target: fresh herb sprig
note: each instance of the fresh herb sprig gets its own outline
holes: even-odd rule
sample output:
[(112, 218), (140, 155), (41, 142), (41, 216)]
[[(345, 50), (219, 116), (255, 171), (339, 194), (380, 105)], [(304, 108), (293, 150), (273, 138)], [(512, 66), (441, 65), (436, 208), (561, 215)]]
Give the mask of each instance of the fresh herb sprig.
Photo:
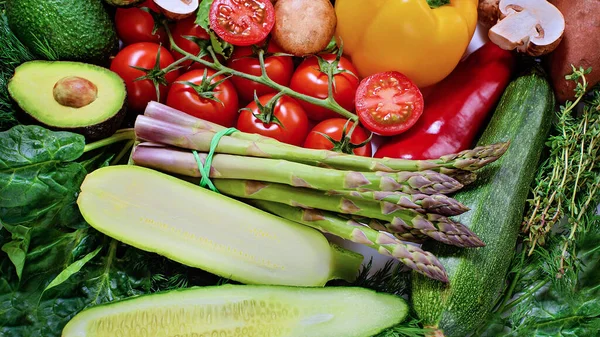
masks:
[(35, 59), (35, 57), (17, 38), (9, 28), (7, 20), (0, 9), (0, 41), (3, 41), (0, 45), (0, 131), (4, 131), (19, 123), (15, 117), (16, 109), (13, 104), (7, 89), (8, 81), (12, 76), (15, 68), (22, 63), (28, 61)]
[[(587, 100), (586, 95), (588, 87), (586, 76), (592, 70), (573, 67), (573, 73), (565, 78), (577, 82), (575, 101), (567, 103), (558, 111), (552, 134), (547, 143), (550, 150), (549, 156), (540, 168), (533, 189), (532, 198), (528, 200), (529, 208), (524, 220), (523, 229), (528, 238), (529, 256), (535, 251), (536, 246), (545, 244), (548, 233), (553, 229), (558, 229), (564, 232), (561, 257), (557, 260), (559, 274), (563, 274), (576, 262), (572, 259), (576, 254), (572, 247), (577, 235), (585, 234), (587, 228), (582, 218), (590, 207), (597, 206), (592, 202), (600, 191), (600, 163), (598, 159), (600, 155), (600, 90), (593, 90)], [(565, 217), (567, 222), (561, 227), (555, 226)]]
[[(38, 59), (16, 36), (10, 29), (4, 11), (5, 2), (0, 0), (0, 95), (0, 131), (4, 131), (19, 123), (16, 117), (17, 109), (10, 96), (7, 88), (8, 82), (13, 75), (16, 67), (25, 62)], [(40, 44), (43, 55), (39, 55), (43, 58), (50, 60), (56, 60), (56, 54), (45, 41), (35, 37)]]

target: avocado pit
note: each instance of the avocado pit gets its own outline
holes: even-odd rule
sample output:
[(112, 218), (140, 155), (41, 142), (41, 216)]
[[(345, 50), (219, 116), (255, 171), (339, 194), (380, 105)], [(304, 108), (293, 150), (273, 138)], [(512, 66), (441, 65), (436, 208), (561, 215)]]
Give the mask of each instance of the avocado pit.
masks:
[(61, 105), (74, 108), (80, 108), (88, 105), (96, 100), (98, 91), (97, 87), (90, 80), (76, 76), (68, 76), (57, 81), (53, 88), (53, 95), (55, 100)]

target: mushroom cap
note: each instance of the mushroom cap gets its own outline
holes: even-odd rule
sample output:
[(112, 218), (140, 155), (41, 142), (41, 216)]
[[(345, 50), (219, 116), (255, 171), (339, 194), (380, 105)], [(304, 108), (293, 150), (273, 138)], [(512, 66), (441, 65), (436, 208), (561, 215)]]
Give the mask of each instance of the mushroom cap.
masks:
[(538, 56), (549, 53), (556, 48), (561, 41), (564, 33), (565, 25), (565, 21), (561, 12), (554, 6), (546, 0), (500, 0), (499, 7), (501, 20), (496, 25), (492, 27), (488, 33), (490, 40), (504, 49), (510, 50), (515, 49), (533, 56)]
[(499, 0), (480, 0), (478, 7), (478, 21), (484, 28), (488, 30), (497, 23), (500, 15), (499, 6)]

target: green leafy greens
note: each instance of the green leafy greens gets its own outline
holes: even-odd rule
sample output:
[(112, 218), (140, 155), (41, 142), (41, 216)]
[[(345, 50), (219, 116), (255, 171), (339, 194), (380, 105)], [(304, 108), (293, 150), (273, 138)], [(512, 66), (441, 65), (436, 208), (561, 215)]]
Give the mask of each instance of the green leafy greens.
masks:
[(172, 262), (160, 256), (140, 251), (103, 235), (86, 224), (78, 210), (76, 200), (80, 185), (88, 172), (109, 163), (118, 149), (103, 149), (118, 140), (124, 141), (129, 139), (126, 132), (118, 132), (113, 137), (86, 145), (83, 136), (67, 132), (53, 132), (41, 127), (18, 125), (0, 134), (0, 232), (0, 335), (4, 337), (31, 336), (60, 336), (63, 326), (77, 313), (89, 306), (161, 290), (198, 285), (213, 285), (223, 281), (216, 276)]
[(63, 325), (77, 312), (89, 305), (148, 292), (151, 285), (148, 271), (131, 268), (139, 257), (137, 252), (127, 250), (117, 255), (117, 241), (107, 244), (108, 239), (92, 229), (84, 222), (76, 206), (76, 199), (79, 187), (87, 172), (83, 164), (75, 161), (82, 157), (85, 145), (83, 136), (67, 132), (53, 132), (38, 126), (27, 126), (19, 125), (0, 133), (0, 219), (2, 226), (2, 250), (7, 258), (0, 258), (0, 313), (0, 336), (59, 336)]

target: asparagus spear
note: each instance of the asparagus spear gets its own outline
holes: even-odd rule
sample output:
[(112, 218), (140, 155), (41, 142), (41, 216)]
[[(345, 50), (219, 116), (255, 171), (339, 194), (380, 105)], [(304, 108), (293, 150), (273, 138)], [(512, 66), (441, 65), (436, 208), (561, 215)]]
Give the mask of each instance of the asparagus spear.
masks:
[(469, 185), (475, 182), (477, 178), (477, 173), (475, 172), (457, 169), (447, 169), (441, 168), (439, 172), (447, 175), (452, 177), (458, 181), (464, 186)]
[[(264, 142), (263, 137), (249, 136), (239, 131), (222, 138), (216, 150), (219, 153), (272, 158), (304, 163), (310, 165), (358, 171), (373, 171), (388, 172), (433, 170), (437, 171), (454, 169), (470, 171), (476, 170), (498, 159), (508, 149), (508, 143), (499, 143), (463, 151), (458, 154), (449, 155), (433, 160), (412, 160), (364, 157), (323, 150), (307, 149), (273, 141)], [(210, 131), (205, 126), (195, 127), (188, 125), (178, 125), (169, 121), (165, 121), (152, 117), (141, 115), (136, 118), (135, 129), (137, 137), (142, 139), (190, 149), (207, 151), (214, 134), (214, 125)]]
[(347, 191), (337, 190), (328, 192), (329, 195), (339, 195), (347, 197), (354, 200), (370, 200), (379, 202), (384, 201), (396, 204), (400, 207), (414, 210), (420, 213), (434, 213), (449, 216), (459, 215), (469, 210), (466, 206), (454, 199), (442, 194), (427, 195), (425, 194), (410, 194), (399, 192), (369, 191), (359, 192), (361, 191)]
[(351, 241), (362, 244), (375, 249), (382, 255), (394, 257), (412, 269), (428, 277), (445, 282), (449, 282), (444, 268), (436, 257), (432, 254), (412, 245), (406, 244), (392, 237), (388, 233), (377, 231), (352, 220), (343, 219), (334, 213), (316, 210), (303, 209), (278, 203), (259, 200), (252, 200), (251, 204), (266, 211), (287, 219)]
[[(280, 183), (301, 187), (325, 190), (365, 189), (366, 190), (403, 191), (407, 193), (423, 193), (427, 194), (450, 193), (459, 189), (463, 186), (451, 178), (433, 171), (384, 173), (343, 171), (323, 168), (282, 160), (253, 157), (247, 157), (223, 154), (216, 154), (213, 158), (210, 174), (210, 178), (231, 179), (249, 179)], [(201, 176), (195, 157), (190, 151), (185, 151), (163, 147), (157, 147), (153, 144), (145, 147), (143, 142), (135, 150), (132, 157), (135, 164), (167, 172), (195, 177)], [(207, 156), (202, 152), (199, 156), (204, 165)]]
[(350, 200), (341, 196), (329, 196), (323, 191), (292, 187), (286, 185), (269, 183), (258, 181), (222, 179), (212, 181), (220, 192), (229, 196), (277, 202), (308, 209), (318, 209), (348, 214), (358, 215), (385, 221), (388, 231), (394, 232), (399, 230), (406, 231), (406, 228), (414, 228), (426, 235), (444, 243), (461, 247), (475, 247), (484, 246), (483, 242), (472, 232), (468, 228), (441, 215), (433, 214), (421, 214), (413, 210), (398, 208), (396, 204), (385, 202), (376, 203), (369, 201)]
[[(215, 133), (224, 129), (226, 127), (193, 116), (163, 104), (155, 101), (152, 101), (147, 104), (144, 115), (155, 119), (186, 127), (190, 127), (196, 129), (208, 131)], [(253, 141), (278, 144), (284, 144), (273, 138), (267, 137), (257, 134), (241, 132), (236, 132), (234, 137), (246, 140)]]
[(380, 220), (353, 215), (349, 216), (344, 214), (339, 214), (338, 212), (338, 216), (347, 219), (351, 219), (355, 221), (371, 228), (378, 231), (386, 232), (392, 235), (400, 240), (405, 241), (416, 243), (422, 243), (431, 238), (429, 237), (418, 230), (413, 228), (396, 228), (396, 231), (393, 233), (389, 232), (386, 226), (385, 227), (386, 223)]

